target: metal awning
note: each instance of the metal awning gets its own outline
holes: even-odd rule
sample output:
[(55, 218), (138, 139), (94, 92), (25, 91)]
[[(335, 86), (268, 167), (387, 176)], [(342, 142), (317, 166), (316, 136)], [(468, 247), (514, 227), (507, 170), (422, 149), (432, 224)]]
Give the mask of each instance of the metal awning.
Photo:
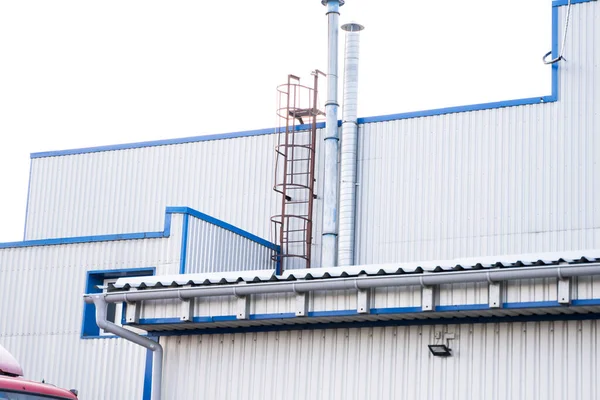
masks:
[(308, 269), (287, 270), (281, 275), (277, 275), (274, 269), (246, 271), (236, 271), (205, 273), (121, 278), (109, 286), (116, 290), (135, 288), (139, 289), (168, 287), (229, 284), (244, 282), (251, 283), (264, 282), (342, 278), (364, 276), (418, 274), (501, 268), (516, 268), (520, 267), (558, 265), (562, 264), (569, 265), (592, 263), (600, 261), (600, 250), (580, 250), (578, 251), (508, 255), (414, 262), (351, 266), (347, 267), (316, 268)]

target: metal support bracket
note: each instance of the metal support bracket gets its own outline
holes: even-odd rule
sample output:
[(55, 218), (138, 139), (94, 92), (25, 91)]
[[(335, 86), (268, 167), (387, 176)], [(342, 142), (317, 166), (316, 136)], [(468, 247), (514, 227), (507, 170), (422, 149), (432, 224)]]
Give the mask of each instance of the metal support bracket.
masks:
[(308, 315), (309, 294), (307, 292), (303, 293), (296, 293), (296, 303), (295, 308), (296, 306), (295, 315), (298, 317), (304, 317)]
[(561, 304), (567, 305), (571, 304), (571, 289), (572, 287), (571, 282), (571, 278), (559, 278), (557, 281), (557, 293), (558, 303)]
[(435, 310), (435, 301), (434, 294), (435, 296), (435, 291), (433, 286), (422, 286), (422, 311), (426, 312), (430, 312)]
[[(237, 300), (236, 311), (236, 319), (241, 320), (249, 319), (250, 307), (250, 295), (242, 295), (242, 296), (235, 294)], [(237, 285), (243, 285), (248, 284), (245, 282), (241, 282)], [(235, 288), (233, 292), (235, 293)]]
[(489, 308), (503, 308), (503, 295), (502, 297), (503, 289), (503, 284), (500, 282), (489, 282), (488, 289), (488, 304)]
[[(125, 319), (126, 323), (131, 323), (135, 324), (139, 323), (140, 314), (141, 308), (138, 302), (131, 302), (127, 301), (126, 304)], [(135, 288), (130, 288), (130, 292), (138, 290)], [(127, 298), (127, 295), (124, 296)]]
[(362, 314), (366, 314), (370, 313), (370, 306), (371, 290), (369, 289), (359, 289), (357, 292), (357, 313)]
[[(184, 299), (180, 297), (181, 302), (180, 319), (183, 322), (188, 322), (192, 321), (193, 317), (194, 302), (194, 298)], [(186, 285), (183, 287), (191, 287), (191, 285)]]
[(239, 320), (244, 320), (249, 318), (250, 302), (250, 296), (241, 296), (237, 298), (237, 307), (236, 318)]

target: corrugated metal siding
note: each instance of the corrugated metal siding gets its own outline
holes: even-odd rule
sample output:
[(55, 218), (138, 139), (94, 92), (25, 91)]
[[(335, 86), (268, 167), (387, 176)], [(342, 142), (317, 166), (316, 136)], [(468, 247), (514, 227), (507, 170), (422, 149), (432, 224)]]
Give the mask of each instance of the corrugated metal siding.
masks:
[(81, 319), (87, 271), (145, 267), (155, 266), (157, 273), (174, 273), (179, 271), (180, 237), (172, 237), (168, 239), (152, 239), (81, 244), (8, 249), (0, 249), (0, 336), (23, 335), (66, 334), (79, 333), (81, 328)]
[[(595, 159), (600, 143), (595, 135), (599, 128), (600, 3), (574, 5), (565, 57), (560, 66), (559, 102), (362, 125), (359, 160), (357, 262), (363, 264), (591, 248), (600, 246), (599, 165)], [(598, 391), (598, 324), (597, 320), (434, 326), (409, 326), (168, 337), (160, 338), (166, 349), (164, 398), (318, 398), (513, 399), (596, 399)], [(269, 217), (279, 211), (277, 197), (272, 193), (275, 135), (262, 136), (39, 159), (33, 160), (26, 239), (162, 230), (165, 206), (190, 206), (265, 238), (271, 238)], [(80, 389), (84, 399), (140, 399), (145, 350), (117, 339), (79, 340), (86, 270), (156, 266), (158, 275), (179, 272), (181, 215), (173, 215), (172, 238), (9, 249), (0, 249), (0, 341), (21, 360), (28, 377)], [(553, 280), (509, 283), (507, 301), (553, 300), (557, 291)], [(439, 304), (486, 303), (485, 285), (443, 286)], [(394, 304), (419, 305), (420, 289), (377, 289), (373, 306), (384, 307)], [(354, 293), (321, 293), (312, 300), (313, 309), (346, 309), (356, 306)], [(435, 332), (447, 330), (456, 334), (453, 358), (431, 358), (425, 345), (435, 342)], [(293, 296), (256, 296), (252, 312), (273, 313), (293, 309)], [(233, 314), (235, 299), (199, 301), (195, 309), (198, 315)], [(575, 298), (598, 298), (598, 278), (580, 278)], [(321, 201), (315, 201), (315, 260), (319, 259)], [(178, 315), (174, 310), (160, 305), (161, 317)], [(317, 176), (317, 194), (322, 193), (322, 170)], [(521, 311), (501, 310), (504, 315), (515, 315)], [(558, 19), (562, 22), (566, 13), (563, 6)], [(480, 312), (466, 312), (462, 315), (477, 316)], [(319, 151), (318, 172), (323, 160)]]
[(271, 260), (272, 250), (258, 243), (225, 229), (190, 215), (188, 222), (188, 234), (187, 253), (185, 273), (195, 273), (252, 270), (275, 268), (275, 263)]
[[(600, 127), (599, 101), (600, 85), (599, 73), (600, 15), (597, 1), (573, 6), (565, 56), (568, 61), (559, 63), (559, 102), (451, 114), (360, 125), (357, 200), (357, 263), (364, 264), (600, 247), (600, 214), (594, 205), (600, 203), (600, 191), (597, 184), (600, 168), (595, 156), (600, 150), (600, 141), (595, 136)], [(269, 217), (279, 212), (279, 199), (273, 192), (275, 135), (258, 136), (66, 156), (34, 159), (27, 226), (27, 239), (109, 233), (118, 233), (161, 229), (163, 208), (170, 205), (189, 206), (265, 238), (274, 239)], [(315, 222), (313, 258), (318, 266), (320, 257), (321, 197), (315, 201)], [(322, 152), (318, 151), (316, 194), (322, 194)], [(559, 7), (559, 25), (563, 24), (566, 7)]]
[(170, 238), (114, 241), (48, 246), (42, 246), (0, 249), (0, 343), (12, 352), (22, 364), (27, 378), (35, 380), (42, 380), (65, 387), (80, 389), (81, 399), (117, 399), (128, 400), (141, 398), (146, 354), (144, 349), (120, 339), (80, 339), (83, 308), (83, 295), (86, 285), (86, 272), (90, 270), (106, 270), (155, 266), (157, 274), (171, 274), (179, 272), (182, 215), (173, 215)]
[[(357, 263), (362, 264), (500, 254), (600, 247), (600, 213), (596, 204), (600, 204), (600, 165), (597, 161), (600, 145), (597, 133), (600, 129), (600, 69), (600, 6), (597, 1), (573, 6), (565, 57), (568, 61), (560, 63), (559, 101), (554, 103), (459, 113), (360, 125), (357, 233)], [(559, 9), (560, 25), (564, 21), (566, 6)]]
[[(569, 322), (543, 322), (420, 326), (250, 333), (173, 337), (162, 337), (161, 342), (165, 348), (165, 369), (163, 392), (164, 398), (255, 399), (483, 399), (596, 399), (600, 383), (597, 379), (599, 354), (597, 321), (573, 321)], [(436, 343), (435, 332), (451, 331), (457, 338), (450, 343), (455, 355), (445, 359), (430, 356), (426, 345)]]
[[(162, 230), (165, 206), (187, 206), (217, 218), (272, 242), (276, 240), (270, 217), (281, 212), (280, 196), (273, 192), (276, 134), (239, 138), (55, 157), (33, 159), (26, 229), (26, 240), (49, 238)], [(320, 260), (321, 202), (319, 197), (314, 204), (314, 217), (313, 260)], [(323, 154), (317, 150), (316, 171), (321, 169)], [(317, 177), (315, 192), (322, 194), (322, 179)], [(318, 130), (317, 148), (321, 142), (322, 130)]]

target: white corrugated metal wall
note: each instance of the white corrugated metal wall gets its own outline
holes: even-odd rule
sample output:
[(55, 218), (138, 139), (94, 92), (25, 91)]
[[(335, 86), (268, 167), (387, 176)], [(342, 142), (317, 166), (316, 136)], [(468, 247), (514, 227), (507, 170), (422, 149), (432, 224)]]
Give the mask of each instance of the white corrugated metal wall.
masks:
[(268, 269), (275, 268), (275, 264), (271, 259), (271, 255), (275, 253), (267, 247), (233, 232), (190, 215), (188, 224), (187, 255), (185, 269), (186, 273), (215, 272), (226, 271)]
[(80, 389), (81, 399), (91, 400), (120, 399), (125, 400), (141, 398), (146, 354), (146, 350), (120, 339), (81, 339), (83, 300), (82, 296), (86, 289), (86, 272), (93, 270), (108, 270), (147, 267), (156, 267), (156, 274), (178, 274), (180, 260), (182, 215), (172, 215), (170, 238), (130, 240), (0, 249), (0, 343), (16, 356), (23, 367), (27, 378), (39, 381), (43, 379), (59, 386)]
[[(559, 102), (363, 125), (361, 131), (358, 244), (358, 263), (386, 262), (598, 247), (600, 222), (595, 205), (599, 202), (597, 184), (599, 167), (595, 160), (600, 144), (594, 136), (600, 126), (598, 107), (600, 52), (600, 3), (574, 5), (565, 63), (561, 63)], [(598, 320), (582, 321), (524, 322), (438, 326), (408, 326), (167, 337), (162, 339), (166, 351), (164, 395), (174, 398), (188, 397), (270, 399), (342, 398), (421, 399), (594, 399), (598, 397)], [(454, 356), (446, 359), (431, 357), (425, 345), (436, 342), (435, 333), (446, 330), (457, 335), (453, 342)], [(539, 282), (513, 288), (512, 301), (529, 301), (536, 297), (554, 299), (554, 290), (538, 292)], [(564, 21), (566, 8), (561, 8), (558, 21)]]
[[(600, 141), (594, 137), (600, 126), (599, 103), (600, 81), (598, 77), (599, 18), (596, 2), (573, 5), (565, 56), (568, 62), (560, 62), (559, 101), (545, 104), (510, 107), (360, 125), (359, 176), (357, 211), (357, 263), (372, 263), (590, 248), (600, 246), (600, 214), (594, 207), (600, 196), (597, 182), (600, 168), (594, 157), (600, 150)], [(189, 206), (230, 223), (264, 238), (274, 240), (268, 218), (280, 211), (278, 197), (273, 193), (275, 135), (258, 136), (65, 156), (33, 159), (27, 230), (27, 239), (95, 234), (156, 230), (162, 225), (162, 211), (169, 205)], [(319, 197), (315, 202), (314, 260), (319, 260), (321, 201)], [(321, 156), (320, 151), (317, 163), (317, 195), (321, 192)], [(565, 9), (561, 6), (559, 20), (562, 26)]]
[[(600, 128), (600, 78), (600, 29), (600, 15), (598, 4), (593, 2), (573, 6), (565, 54), (566, 62), (561, 62), (559, 72), (559, 101), (554, 103), (475, 111), (360, 125), (357, 242), (357, 264), (420, 260), (593, 248), (600, 246), (600, 213), (595, 205), (600, 203), (600, 165), (597, 161), (600, 145), (597, 135)], [(560, 7), (560, 36), (567, 7)]]
[[(600, 144), (593, 134), (600, 128), (599, 112), (600, 4), (592, 2), (573, 6), (565, 63), (560, 64), (559, 101), (555, 103), (514, 107), (361, 125), (357, 227), (358, 263), (373, 263), (599, 247), (598, 166), (595, 160)], [(445, 360), (429, 357), (425, 346), (442, 327), (429, 326), (178, 337), (160, 339), (166, 347), (165, 398), (201, 397), (216, 398), (277, 398), (283, 393), (293, 398), (395, 398), (398, 392), (406, 398), (596, 398), (597, 321), (453, 325), (447, 328), (458, 334), (455, 357)], [(261, 136), (33, 159), (26, 239), (162, 230), (165, 206), (190, 206), (265, 238), (270, 238), (269, 217), (279, 211), (277, 197), (272, 193), (275, 135)], [(84, 398), (140, 398), (143, 351), (111, 339), (81, 341), (79, 335), (85, 269), (164, 265), (170, 274), (178, 271), (180, 238), (160, 239), (64, 246), (0, 250), (1, 341), (23, 361), (28, 376), (71, 387), (64, 377), (76, 379)], [(320, 200), (316, 201), (315, 243), (320, 241)], [(134, 366), (124, 361), (115, 372), (111, 363), (135, 358)], [(175, 246), (170, 250), (152, 244), (166, 241)], [(104, 394), (122, 383), (123, 393)], [(55, 364), (50, 368), (40, 358), (50, 356)], [(56, 318), (69, 319), (70, 323), (56, 325)], [(562, 25), (566, 10), (563, 6), (558, 19)], [(97, 382), (90, 378), (94, 371), (102, 376)], [(33, 313), (29, 296), (35, 296)]]
[[(547, 400), (552, 399), (596, 399), (600, 383), (595, 377), (600, 373), (598, 321), (558, 321), (552, 322), (408, 326), (252, 333), (220, 334), (192, 336), (163, 337), (160, 342), (166, 347), (163, 394), (166, 399), (202, 398), (213, 399), (445, 399)], [(455, 340), (450, 342), (454, 355), (448, 358), (432, 357), (426, 345), (442, 342), (434, 338), (437, 331), (455, 333)]]
[[(92, 153), (32, 159), (32, 170), (26, 228), (26, 240), (60, 237), (152, 231), (161, 230), (164, 211), (167, 206), (183, 206), (190, 207), (268, 240), (275, 241), (270, 217), (281, 212), (280, 197), (273, 192), (276, 134), (266, 135)], [(314, 217), (320, 222), (321, 202), (316, 199)], [(315, 242), (320, 240), (321, 223), (315, 223)], [(320, 260), (320, 247), (314, 245), (313, 260)], [(317, 152), (316, 169), (320, 169), (323, 155)], [(317, 179), (316, 193), (321, 193), (322, 179)], [(319, 129), (318, 138), (323, 133)]]

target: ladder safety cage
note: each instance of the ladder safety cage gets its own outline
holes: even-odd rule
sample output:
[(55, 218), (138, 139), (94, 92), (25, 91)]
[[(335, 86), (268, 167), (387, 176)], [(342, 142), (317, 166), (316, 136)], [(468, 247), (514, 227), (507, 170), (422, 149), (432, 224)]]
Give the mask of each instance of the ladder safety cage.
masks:
[(276, 147), (275, 176), (274, 191), (281, 195), (281, 212), (271, 217), (274, 228), (275, 242), (280, 245), (280, 253), (273, 254), (273, 260), (277, 262), (279, 271), (297, 268), (310, 268), (311, 258), (313, 220), (313, 201), (316, 196), (314, 192), (315, 178), (315, 148), (317, 119), (326, 114), (318, 109), (318, 75), (326, 76), (322, 71), (313, 71), (313, 87), (302, 85), (298, 76), (288, 75), (287, 83), (278, 86), (278, 106), (277, 110), (278, 122), (278, 142)]

